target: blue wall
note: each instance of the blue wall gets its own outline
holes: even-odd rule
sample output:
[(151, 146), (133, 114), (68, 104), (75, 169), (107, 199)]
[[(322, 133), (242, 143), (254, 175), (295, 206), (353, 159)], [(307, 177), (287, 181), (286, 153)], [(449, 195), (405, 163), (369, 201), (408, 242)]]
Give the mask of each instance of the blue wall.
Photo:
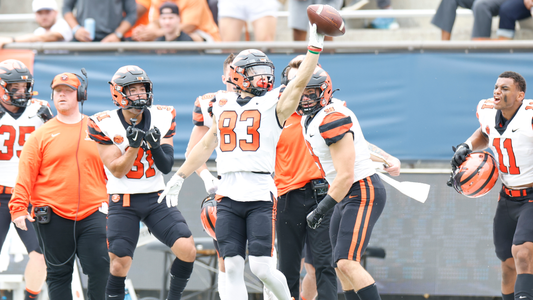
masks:
[[(360, 121), (366, 139), (401, 159), (408, 160), (449, 160), (452, 154), (451, 147), (467, 139), (479, 125), (475, 116), (475, 108), (480, 99), (492, 97), (492, 90), (498, 75), (504, 71), (511, 70), (521, 73), (527, 80), (533, 77), (533, 56), (529, 53), (392, 53), (388, 54), (323, 54), (319, 62), (331, 75), (334, 88), (340, 89), (334, 96), (347, 102), (348, 107), (354, 111)], [(176, 158), (183, 158), (192, 126), (191, 116), (194, 101), (197, 96), (224, 88), (221, 81), (222, 65), (226, 55), (168, 55), (99, 53), (95, 54), (52, 55), (36, 55), (34, 73), (36, 79), (35, 90), (40, 92), (39, 98), (49, 99), (49, 83), (56, 74), (63, 72), (79, 72), (80, 68), (85, 67), (89, 75), (89, 99), (84, 106), (84, 113), (90, 115), (100, 111), (115, 108), (110, 97), (108, 81), (119, 67), (129, 64), (137, 65), (144, 69), (154, 83), (154, 104), (173, 105), (176, 109), (177, 130), (174, 142)], [(278, 85), (281, 70), (296, 55), (273, 54), (269, 56), (277, 67), (276, 76)]]

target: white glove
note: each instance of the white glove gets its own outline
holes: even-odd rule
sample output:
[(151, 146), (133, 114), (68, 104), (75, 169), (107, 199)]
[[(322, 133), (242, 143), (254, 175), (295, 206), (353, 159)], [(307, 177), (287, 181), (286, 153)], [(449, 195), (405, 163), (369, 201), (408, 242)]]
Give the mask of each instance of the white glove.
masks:
[(323, 49), (323, 46), (325, 35), (318, 33), (317, 32), (317, 28), (316, 24), (310, 24), (309, 37), (309, 41), (308, 46), (310, 46), (316, 48)]
[(166, 197), (166, 203), (168, 207), (174, 207), (178, 205), (178, 196), (180, 192), (183, 183), (185, 179), (180, 176), (177, 173), (168, 181), (164, 190), (161, 194), (158, 199), (158, 203), (161, 203), (164, 198)]
[(217, 177), (213, 176), (207, 169), (203, 169), (199, 174), (203, 181), (205, 186), (205, 188), (208, 194), (215, 194), (218, 189), (218, 185), (219, 181)]

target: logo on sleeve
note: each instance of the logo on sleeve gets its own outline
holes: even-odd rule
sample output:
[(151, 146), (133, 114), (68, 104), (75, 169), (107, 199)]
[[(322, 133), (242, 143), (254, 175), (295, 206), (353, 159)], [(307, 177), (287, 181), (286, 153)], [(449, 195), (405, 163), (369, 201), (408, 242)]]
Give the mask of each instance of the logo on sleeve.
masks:
[(120, 135), (116, 135), (113, 139), (114, 143), (118, 144), (122, 144), (124, 141), (124, 137), (123, 137)]

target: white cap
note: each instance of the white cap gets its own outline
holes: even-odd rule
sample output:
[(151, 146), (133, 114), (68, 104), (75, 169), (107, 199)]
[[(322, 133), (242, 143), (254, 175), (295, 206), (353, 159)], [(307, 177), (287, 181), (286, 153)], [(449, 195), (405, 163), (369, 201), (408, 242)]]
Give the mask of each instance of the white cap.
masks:
[(58, 10), (58, 8), (56, 0), (33, 0), (32, 6), (33, 10), (33, 12), (37, 12), (41, 10)]

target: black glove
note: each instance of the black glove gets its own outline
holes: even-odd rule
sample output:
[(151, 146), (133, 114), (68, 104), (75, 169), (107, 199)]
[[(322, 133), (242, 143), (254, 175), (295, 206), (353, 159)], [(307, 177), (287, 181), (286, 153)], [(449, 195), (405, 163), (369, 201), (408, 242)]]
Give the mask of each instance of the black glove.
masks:
[(309, 213), (306, 218), (307, 220), (308, 225), (311, 229), (315, 229), (319, 227), (325, 215), (325, 214), (317, 212), (317, 209), (315, 209)]
[(126, 134), (129, 142), (129, 146), (133, 148), (138, 148), (140, 147), (142, 142), (145, 135), (145, 132), (141, 129), (130, 126), (126, 129)]
[(160, 141), (161, 135), (160, 130), (156, 127), (153, 128), (148, 131), (147, 131), (144, 137), (145, 141), (149, 144), (151, 149), (156, 149), (160, 147)]
[(307, 215), (306, 219), (307, 219), (308, 226), (313, 229), (315, 229), (319, 227), (324, 217), (329, 210), (334, 207), (337, 203), (330, 195), (326, 195), (323, 200), (319, 203), (317, 207)]
[(448, 185), (446, 186), (453, 187), (454, 173), (453, 171), (450, 175), (450, 177), (446, 184)]
[(42, 105), (37, 112), (37, 114), (36, 115), (45, 123), (51, 119), (53, 118), (52, 112), (51, 112), (50, 108), (46, 105)]
[(456, 147), (452, 147), (453, 151), (455, 152), (453, 157), (451, 161), (452, 169), (454, 172), (466, 159), (466, 158), (472, 151), (466, 143), (461, 143)]

